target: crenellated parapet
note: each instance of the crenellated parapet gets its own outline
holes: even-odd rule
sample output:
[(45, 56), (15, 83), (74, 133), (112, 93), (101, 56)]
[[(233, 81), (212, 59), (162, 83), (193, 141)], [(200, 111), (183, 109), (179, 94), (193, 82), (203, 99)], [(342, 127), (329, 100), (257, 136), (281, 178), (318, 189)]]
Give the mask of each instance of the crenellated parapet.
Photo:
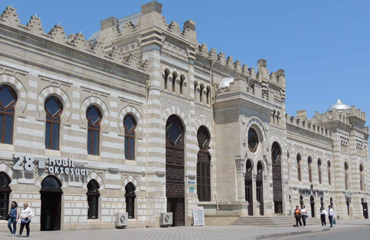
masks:
[(288, 114), (285, 115), (287, 125), (288, 124), (297, 127), (303, 130), (309, 131), (315, 134), (321, 135), (325, 137), (331, 138), (332, 136), (332, 130), (326, 128), (322, 126), (314, 119), (308, 119), (304, 117), (300, 116), (291, 116)]
[[(92, 55), (99, 58), (113, 62), (117, 64), (128, 66), (140, 71), (145, 71), (149, 63), (139, 62), (135, 57), (131, 56), (125, 56), (124, 58), (120, 51), (117, 51), (113, 54), (110, 52), (105, 51), (103, 45), (98, 41), (87, 41), (82, 33), (72, 34), (66, 37), (65, 32), (63, 27), (58, 24), (53, 27), (47, 34), (42, 27), (41, 19), (35, 15), (31, 17), (26, 25), (21, 25), (15, 8), (8, 6), (3, 12), (0, 16), (0, 24), (20, 31), (26, 33), (31, 34), (38, 37), (48, 41), (57, 43), (69, 48)], [(127, 28), (133, 28), (133, 26), (127, 26)]]

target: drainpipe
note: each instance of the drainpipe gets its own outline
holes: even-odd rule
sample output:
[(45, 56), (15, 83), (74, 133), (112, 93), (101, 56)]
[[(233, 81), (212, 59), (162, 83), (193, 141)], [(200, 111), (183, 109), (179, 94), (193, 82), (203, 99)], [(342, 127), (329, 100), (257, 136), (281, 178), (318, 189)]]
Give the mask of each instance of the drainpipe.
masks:
[[(149, 226), (148, 213), (148, 194), (147, 189), (148, 189), (147, 185), (148, 181), (148, 160), (146, 156), (145, 171), (146, 171), (145, 174), (146, 180), (145, 184), (146, 188), (145, 190), (146, 196), (145, 194), (146, 200), (146, 228), (150, 227)], [(146, 96), (145, 113), (145, 117), (147, 114), (147, 110), (148, 98), (149, 92), (151, 85), (151, 83), (148, 79), (146, 82), (146, 87), (145, 85), (146, 91)], [(145, 139), (145, 149), (147, 149), (147, 142)], [(147, 125), (147, 121), (145, 121), (146, 123)]]

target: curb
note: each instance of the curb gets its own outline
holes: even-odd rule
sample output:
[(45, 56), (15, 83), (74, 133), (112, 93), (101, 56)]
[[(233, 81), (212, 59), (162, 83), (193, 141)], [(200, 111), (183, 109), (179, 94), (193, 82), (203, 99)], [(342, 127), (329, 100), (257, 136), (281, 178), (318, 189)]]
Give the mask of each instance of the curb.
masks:
[(327, 229), (317, 230), (310, 230), (291, 232), (279, 233), (271, 234), (259, 235), (254, 238), (257, 240), (264, 239), (275, 238), (288, 236), (301, 235), (306, 234), (319, 232), (330, 231), (330, 229), (326, 228)]

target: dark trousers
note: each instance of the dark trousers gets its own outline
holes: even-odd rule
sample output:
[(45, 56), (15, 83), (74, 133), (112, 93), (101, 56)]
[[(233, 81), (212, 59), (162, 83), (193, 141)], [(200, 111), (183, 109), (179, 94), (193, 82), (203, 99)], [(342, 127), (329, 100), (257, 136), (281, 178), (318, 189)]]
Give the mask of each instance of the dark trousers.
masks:
[(21, 222), (21, 223), (19, 235), (21, 236), (25, 225), (27, 232), (27, 237), (30, 233), (30, 228), (29, 226), (31, 221), (26, 222), (22, 221)]
[[(8, 227), (11, 233), (11, 234), (15, 234), (16, 232), (16, 228), (17, 222), (16, 217), (10, 217), (8, 221)], [(12, 226), (13, 224), (13, 228), (12, 230)]]
[(296, 217), (296, 227), (298, 227), (298, 222), (300, 226), (302, 226), (301, 217), (299, 216), (300, 217), (296, 216), (295, 219)]
[(329, 217), (330, 227), (333, 227), (333, 216), (328, 215), (330, 216)]
[(302, 215), (303, 226), (306, 226), (306, 221), (307, 215)]
[(322, 226), (326, 226), (326, 218), (325, 214), (321, 214), (321, 222)]

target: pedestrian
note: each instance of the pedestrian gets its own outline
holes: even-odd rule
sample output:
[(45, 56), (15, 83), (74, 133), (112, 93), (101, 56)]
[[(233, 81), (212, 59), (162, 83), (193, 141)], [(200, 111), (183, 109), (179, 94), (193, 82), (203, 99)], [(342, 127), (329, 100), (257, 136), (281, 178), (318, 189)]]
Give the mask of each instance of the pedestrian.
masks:
[(323, 206), (320, 208), (320, 214), (322, 227), (325, 227), (326, 225), (326, 219), (327, 213)]
[(335, 214), (334, 210), (330, 204), (328, 207), (328, 213), (330, 225), (331, 229), (333, 226), (333, 222)]
[(301, 213), (303, 225), (305, 227), (306, 225), (307, 211), (305, 207), (305, 205), (302, 205), (301, 209)]
[(30, 225), (31, 219), (34, 215), (34, 214), (31, 208), (28, 207), (28, 202), (24, 203), (24, 206), (20, 213), (21, 223), (20, 229), (18, 237), (21, 237), (24, 227), (26, 227), (27, 233), (26, 237), (30, 237)]
[(298, 223), (302, 228), (301, 216), (300, 209), (298, 205), (296, 207), (295, 213), (294, 211), (296, 222), (296, 227), (298, 227)]
[[(8, 215), (9, 216), (8, 223), (8, 227), (10, 231), (11, 236), (15, 236), (16, 232), (17, 220), (18, 222), (19, 216), (19, 211), (17, 203), (14, 201), (12, 201), (11, 206), (11, 208)], [(13, 229), (12, 227), (13, 224)]]

